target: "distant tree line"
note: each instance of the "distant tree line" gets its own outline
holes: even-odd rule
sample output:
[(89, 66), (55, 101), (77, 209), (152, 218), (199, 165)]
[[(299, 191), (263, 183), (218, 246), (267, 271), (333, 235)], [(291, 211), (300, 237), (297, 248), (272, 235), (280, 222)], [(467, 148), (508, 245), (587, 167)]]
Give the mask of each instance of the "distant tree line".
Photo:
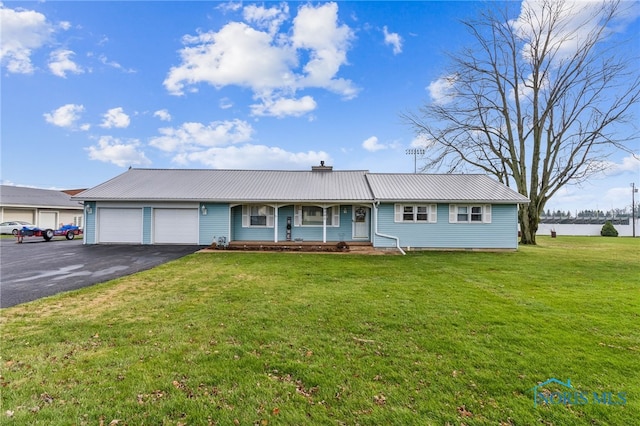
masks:
[[(558, 218), (562, 219), (567, 218), (628, 218), (632, 216), (632, 212), (630, 208), (615, 208), (605, 211), (598, 209), (595, 210), (587, 209), (575, 212), (558, 210), (552, 211), (548, 208), (541, 216), (541, 218)], [(635, 209), (635, 217), (640, 219), (640, 202)]]

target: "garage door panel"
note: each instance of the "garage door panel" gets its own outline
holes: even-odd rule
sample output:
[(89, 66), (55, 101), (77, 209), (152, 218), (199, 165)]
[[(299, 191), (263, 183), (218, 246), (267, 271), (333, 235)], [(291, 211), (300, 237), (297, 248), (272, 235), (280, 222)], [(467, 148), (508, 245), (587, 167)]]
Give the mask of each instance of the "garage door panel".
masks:
[(39, 214), (39, 219), (38, 224), (39, 228), (44, 229), (58, 229), (57, 222), (57, 212), (40, 211)]
[(100, 208), (98, 214), (98, 243), (133, 243), (142, 244), (142, 209), (112, 208)]
[(10, 209), (4, 209), (3, 221), (25, 221), (31, 223), (35, 223), (34, 218), (34, 213), (32, 210)]
[(198, 236), (199, 232), (198, 219), (199, 217), (197, 209), (160, 209), (156, 208), (153, 214), (153, 242), (156, 244), (198, 244), (199, 237)]

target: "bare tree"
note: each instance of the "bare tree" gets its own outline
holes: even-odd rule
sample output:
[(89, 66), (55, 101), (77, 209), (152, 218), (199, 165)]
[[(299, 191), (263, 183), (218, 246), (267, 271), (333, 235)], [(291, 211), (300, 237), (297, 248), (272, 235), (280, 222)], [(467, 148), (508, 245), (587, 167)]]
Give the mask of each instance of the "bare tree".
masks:
[(420, 108), (418, 113), (409, 113), (402, 116), (425, 141), (427, 153), (423, 171), (436, 169), (448, 171), (479, 170), (491, 175), (530, 199), (530, 204), (521, 206), (518, 215), (521, 231), (521, 244), (534, 244), (540, 216), (547, 201), (564, 185), (583, 181), (607, 166), (607, 156), (616, 148), (631, 152), (630, 141), (637, 140), (637, 128), (622, 125), (631, 122), (633, 106), (640, 101), (640, 82), (638, 62), (621, 46), (614, 29), (636, 4), (618, 1), (598, 3), (541, 0), (524, 1), (518, 19), (509, 19), (509, 10), (483, 12), (476, 20), (464, 22), (477, 45), (451, 55), (451, 70), (433, 86), (432, 95), (438, 88), (440, 95)]

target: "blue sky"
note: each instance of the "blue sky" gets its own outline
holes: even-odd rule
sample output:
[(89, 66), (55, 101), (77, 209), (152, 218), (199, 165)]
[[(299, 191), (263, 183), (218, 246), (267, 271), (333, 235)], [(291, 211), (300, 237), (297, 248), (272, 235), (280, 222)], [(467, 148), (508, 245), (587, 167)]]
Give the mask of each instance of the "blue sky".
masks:
[[(457, 51), (471, 42), (459, 20), (475, 16), (482, 2), (266, 2), (9, 2), (2, 3), (1, 131), (2, 183), (59, 189), (92, 187), (121, 173), (130, 166), (161, 168), (286, 169), (305, 170), (324, 161), (338, 170), (365, 169), (374, 172), (414, 172), (413, 157), (406, 155), (406, 149), (417, 145), (412, 129), (402, 122), (400, 114), (414, 111), (438, 95), (428, 88), (446, 73), (447, 51)], [(627, 153), (613, 153), (611, 170), (579, 186), (566, 187), (547, 204), (547, 208), (567, 210), (623, 208), (630, 204), (630, 182), (640, 183), (640, 161)], [(637, 18), (620, 30), (622, 36), (639, 38), (640, 25)], [(637, 59), (640, 50), (639, 41), (632, 45)]]

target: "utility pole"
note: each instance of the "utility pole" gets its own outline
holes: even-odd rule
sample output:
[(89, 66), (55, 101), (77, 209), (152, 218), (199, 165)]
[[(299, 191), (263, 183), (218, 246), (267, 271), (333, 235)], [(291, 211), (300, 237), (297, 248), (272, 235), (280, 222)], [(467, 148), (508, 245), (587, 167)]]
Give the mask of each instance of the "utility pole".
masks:
[(410, 149), (406, 149), (406, 155), (413, 155), (414, 157), (414, 174), (417, 173), (417, 155), (424, 155), (426, 151), (424, 150), (426, 149), (416, 148), (412, 148)]
[(632, 193), (632, 234), (635, 239), (636, 235), (636, 228), (635, 223), (636, 223), (635, 202), (635, 195), (638, 191), (638, 190), (635, 186), (634, 182), (631, 183)]

